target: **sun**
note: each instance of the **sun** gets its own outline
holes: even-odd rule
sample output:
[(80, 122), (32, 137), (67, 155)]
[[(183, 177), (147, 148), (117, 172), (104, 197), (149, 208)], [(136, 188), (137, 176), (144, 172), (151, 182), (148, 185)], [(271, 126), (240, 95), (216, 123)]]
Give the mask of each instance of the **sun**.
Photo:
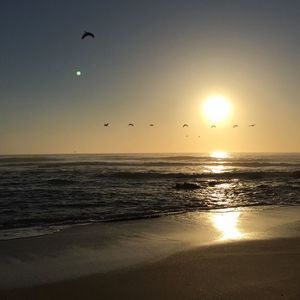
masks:
[(224, 96), (220, 95), (210, 95), (205, 101), (203, 109), (205, 117), (211, 122), (214, 123), (219, 123), (223, 121), (227, 118), (228, 118), (231, 112), (231, 106), (229, 101)]

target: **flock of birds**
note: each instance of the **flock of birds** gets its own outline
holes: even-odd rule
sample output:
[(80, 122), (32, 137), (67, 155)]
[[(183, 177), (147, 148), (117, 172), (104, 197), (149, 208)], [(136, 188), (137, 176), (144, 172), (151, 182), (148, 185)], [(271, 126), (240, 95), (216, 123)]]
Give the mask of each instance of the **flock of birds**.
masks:
[[(82, 34), (81, 40), (82, 39), (84, 39), (88, 37), (95, 38), (95, 35), (93, 33), (86, 31)], [(133, 123), (128, 123), (129, 128), (130, 127), (134, 127), (136, 125)], [(231, 127), (234, 129), (239, 127), (239, 125), (237, 124), (235, 124)], [(183, 128), (188, 127), (190, 126), (186, 123), (182, 125)], [(254, 127), (256, 126), (255, 122), (254, 124), (249, 124), (248, 127)], [(107, 127), (111, 124), (109, 123), (104, 123), (104, 126)], [(214, 125), (211, 125), (212, 130), (213, 128), (217, 128), (217, 126), (213, 124)], [(150, 123), (149, 126), (152, 127), (155, 125), (152, 123)], [(200, 137), (199, 135), (198, 137)]]
[[(128, 126), (134, 127), (136, 125), (133, 123), (128, 123)], [(240, 126), (237, 124), (235, 124), (231, 127), (233, 128), (237, 128)], [(189, 125), (185, 123), (185, 124), (182, 125), (183, 128), (188, 127), (189, 127)], [(254, 127), (257, 125), (255, 124), (251, 124), (247, 127)], [(104, 126), (107, 127), (111, 124), (109, 123), (104, 123)], [(211, 128), (215, 128), (218, 126), (214, 125), (211, 125)], [(150, 123), (149, 126), (152, 127), (155, 125), (152, 123)]]

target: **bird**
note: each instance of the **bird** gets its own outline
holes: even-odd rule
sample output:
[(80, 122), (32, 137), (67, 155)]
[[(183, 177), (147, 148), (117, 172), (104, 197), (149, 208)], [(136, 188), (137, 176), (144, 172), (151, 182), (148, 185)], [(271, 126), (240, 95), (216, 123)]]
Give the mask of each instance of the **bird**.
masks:
[(95, 35), (93, 33), (85, 31), (82, 36), (81, 39), (83, 39), (87, 37), (88, 36), (93, 37), (91, 38), (95, 38)]
[(240, 126), (236, 124), (232, 126), (234, 127), (232, 128), (236, 128)]
[(128, 126), (134, 126), (134, 124), (133, 123), (129, 123)]
[(109, 124), (110, 123), (104, 123), (104, 125), (106, 128)]
[(253, 127), (257, 125), (255, 124), (250, 124), (249, 127)]
[(211, 128), (216, 128), (216, 125), (211, 125)]
[(200, 138), (200, 136), (197, 137)]
[(152, 127), (155, 125), (151, 123), (151, 124), (148, 125)]
[(184, 125), (181, 127), (185, 128), (183, 127), (188, 127), (190, 125), (186, 124), (182, 124)]

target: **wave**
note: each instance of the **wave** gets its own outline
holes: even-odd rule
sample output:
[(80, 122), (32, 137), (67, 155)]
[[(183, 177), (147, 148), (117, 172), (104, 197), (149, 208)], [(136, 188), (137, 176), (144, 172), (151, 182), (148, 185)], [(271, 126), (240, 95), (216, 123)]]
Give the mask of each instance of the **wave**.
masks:
[(287, 167), (300, 168), (300, 162), (277, 162), (255, 161), (226, 160), (220, 160), (218, 161), (210, 159), (211, 160), (197, 158), (197, 160), (191, 159), (187, 159), (183, 155), (182, 157), (178, 157), (167, 160), (161, 160), (157, 159), (153, 160), (149, 160), (139, 159), (127, 161), (122, 160), (118, 161), (68, 161), (62, 160), (50, 161), (47, 159), (35, 159), (27, 161), (21, 160), (0, 160), (0, 167), (34, 167), (43, 169), (46, 168), (59, 168), (82, 167), (86, 166), (87, 167), (163, 167), (206, 166), (217, 166), (221, 165), (227, 167), (246, 167), (250, 168), (263, 167)]
[(74, 184), (79, 183), (78, 181), (67, 179), (62, 179), (52, 178), (54, 179), (49, 179), (45, 181), (47, 184), (55, 186), (60, 185), (64, 186), (65, 185), (70, 185)]
[(205, 211), (222, 209), (227, 208), (246, 207), (263, 206), (267, 206), (274, 205), (267, 202), (259, 202), (261, 203), (254, 202), (256, 203), (238, 204), (226, 205), (212, 206), (199, 203), (195, 206), (185, 207), (170, 207), (166, 210), (147, 213), (145, 212), (127, 213), (103, 216), (95, 215), (84, 217), (86, 216), (72, 216), (72, 215), (61, 217), (54, 217), (48, 218), (44, 217), (38, 218), (22, 218), (15, 220), (11, 220), (4, 222), (0, 223), (0, 230), (20, 229), (20, 228), (24, 229), (32, 227), (41, 227), (48, 228), (52, 226), (72, 226), (76, 225), (85, 224), (115, 222), (120, 222), (136, 220), (158, 218), (166, 216), (186, 213), (198, 211)]
[(25, 162), (23, 163), (29, 162), (27, 163), (33, 162), (31, 163), (46, 162), (63, 160), (65, 159), (62, 156), (61, 158), (57, 156), (42, 156), (38, 155), (28, 156), (18, 156), (20, 155), (12, 156), (1, 156), (0, 154), (0, 163), (16, 163), (21, 162), (19, 163)]
[(202, 178), (213, 178), (236, 179), (256, 179), (269, 178), (280, 177), (284, 178), (288, 177), (295, 178), (300, 178), (300, 170), (298, 171), (260, 171), (246, 172), (238, 171), (232, 172), (210, 173), (206, 172), (200, 173), (185, 173), (181, 172), (177, 173), (159, 172), (131, 172), (131, 171), (104, 173), (99, 174), (96, 176), (103, 177), (110, 177), (132, 179), (150, 179), (169, 178), (176, 179), (189, 178), (193, 179)]

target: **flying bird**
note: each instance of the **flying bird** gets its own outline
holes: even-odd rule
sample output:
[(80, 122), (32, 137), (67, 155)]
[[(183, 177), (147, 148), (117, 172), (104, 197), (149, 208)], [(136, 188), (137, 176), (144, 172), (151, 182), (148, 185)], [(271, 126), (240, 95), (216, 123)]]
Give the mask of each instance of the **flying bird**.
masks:
[(249, 127), (253, 127), (257, 125), (255, 124), (250, 124)]
[(186, 124), (182, 124), (184, 125), (181, 127), (185, 128), (183, 127), (188, 127), (190, 125)]
[(133, 128), (134, 124), (133, 123), (129, 123), (128, 126), (132, 126)]
[(106, 128), (109, 124), (110, 123), (104, 123), (104, 125)]
[(155, 125), (153, 124), (149, 124), (149, 126), (153, 127)]
[(211, 128), (216, 128), (216, 125), (211, 125)]
[(232, 128), (236, 128), (240, 126), (236, 124), (232, 126), (234, 127)]
[(200, 138), (200, 136), (197, 137)]
[(95, 35), (93, 33), (85, 31), (82, 36), (81, 39), (83, 39), (87, 37), (88, 36), (93, 37), (91, 38), (95, 38)]

